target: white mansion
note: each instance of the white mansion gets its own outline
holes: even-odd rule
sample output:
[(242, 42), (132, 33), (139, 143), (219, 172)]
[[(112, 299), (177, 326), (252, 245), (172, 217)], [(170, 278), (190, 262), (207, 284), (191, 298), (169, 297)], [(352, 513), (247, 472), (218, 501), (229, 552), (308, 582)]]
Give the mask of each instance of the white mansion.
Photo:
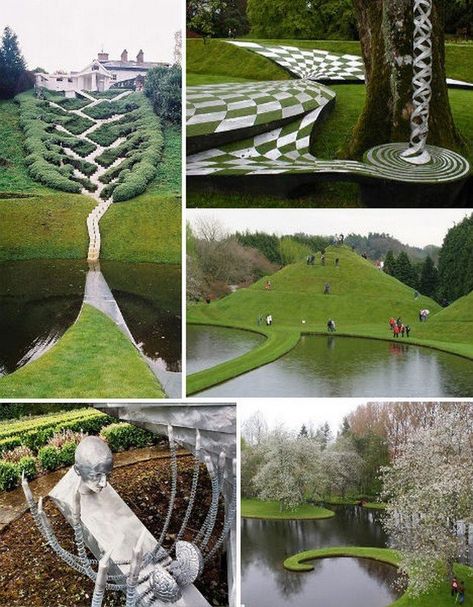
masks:
[(135, 60), (128, 60), (128, 53), (125, 48), (119, 60), (110, 60), (107, 52), (99, 52), (97, 58), (79, 72), (64, 73), (60, 72), (48, 74), (38, 72), (35, 74), (37, 87), (42, 87), (55, 91), (63, 91), (67, 94), (73, 95), (76, 90), (95, 91), (105, 91), (112, 87), (121, 88), (133, 88), (137, 90), (142, 90), (146, 74), (149, 69), (160, 66), (169, 67), (169, 63), (157, 62), (144, 62), (144, 51), (140, 50)]

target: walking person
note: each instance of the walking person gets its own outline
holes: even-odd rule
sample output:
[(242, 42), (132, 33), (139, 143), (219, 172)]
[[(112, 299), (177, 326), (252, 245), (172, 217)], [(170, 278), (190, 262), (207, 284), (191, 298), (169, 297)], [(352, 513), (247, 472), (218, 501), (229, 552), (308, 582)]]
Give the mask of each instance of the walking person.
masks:
[(326, 294), (330, 294), (330, 284), (327, 282), (326, 284), (325, 282), (324, 289), (323, 293)]
[(456, 601), (460, 604), (463, 604), (465, 599), (465, 585), (464, 581), (460, 581), (458, 585), (458, 589)]
[(266, 324), (267, 326), (271, 326), (272, 324), (272, 315), (270, 314), (269, 313), (266, 317)]
[(327, 328), (328, 332), (332, 333), (336, 331), (336, 327), (335, 322), (331, 319), (329, 319), (327, 323)]
[(458, 591), (458, 581), (456, 577), (455, 576), (452, 578), (451, 585), (451, 595), (452, 597), (456, 595)]
[(335, 266), (338, 267), (339, 267), (339, 260), (340, 262), (339, 258), (336, 258), (335, 261)]
[(399, 337), (400, 329), (399, 325), (396, 323), (393, 328), (393, 336), (394, 338), (398, 338)]
[(405, 325), (403, 324), (402, 323), (400, 329), (401, 337), (404, 338), (405, 334)]
[(321, 259), (321, 265), (324, 266), (325, 266), (325, 256), (326, 255), (322, 254)]
[(410, 330), (410, 325), (405, 325), (405, 327), (406, 337), (409, 338), (410, 332), (411, 328)]

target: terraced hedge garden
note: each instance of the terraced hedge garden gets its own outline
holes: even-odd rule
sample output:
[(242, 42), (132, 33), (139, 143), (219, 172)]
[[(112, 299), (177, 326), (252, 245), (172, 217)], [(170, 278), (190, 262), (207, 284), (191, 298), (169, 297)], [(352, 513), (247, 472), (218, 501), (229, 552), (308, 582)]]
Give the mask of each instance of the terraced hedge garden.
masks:
[[(153, 112), (150, 102), (143, 94), (130, 92), (116, 100), (117, 95), (123, 95), (124, 91), (106, 91), (107, 95), (96, 95), (95, 101), (83, 98), (67, 99), (59, 93), (46, 92), (41, 99), (28, 92), (20, 95), (15, 99), (20, 105), (20, 124), (25, 136), (26, 162), (30, 177), (50, 187), (67, 192), (78, 193), (96, 192), (96, 196), (106, 200), (112, 197), (114, 202), (127, 200), (143, 193), (156, 175), (161, 158), (163, 145), (163, 137), (159, 121)], [(107, 169), (104, 174), (100, 167)]]

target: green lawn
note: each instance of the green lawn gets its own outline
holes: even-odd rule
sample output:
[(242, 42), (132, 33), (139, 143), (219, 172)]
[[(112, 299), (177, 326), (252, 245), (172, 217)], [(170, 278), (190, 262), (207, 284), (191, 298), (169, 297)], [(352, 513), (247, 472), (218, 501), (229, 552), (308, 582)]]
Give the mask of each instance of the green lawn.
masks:
[(26, 167), (23, 161), (24, 155), (23, 150), (24, 138), (19, 125), (19, 106), (12, 100), (4, 100), (0, 102), (0, 200), (3, 193), (23, 193), (27, 194), (36, 193), (46, 194), (54, 191), (36, 182), (28, 176)]
[(96, 202), (86, 196), (54, 192), (27, 198), (0, 199), (0, 261), (11, 260), (55, 258), (66, 259), (87, 258), (88, 240), (86, 219)]
[[(337, 335), (364, 337), (387, 340), (393, 339), (387, 321), (391, 316), (400, 317), (411, 326), (410, 343), (432, 347), (473, 358), (473, 311), (467, 300), (462, 306), (465, 310), (461, 320), (450, 321), (448, 309), (442, 310), (436, 302), (424, 296), (415, 299), (413, 289), (375, 268), (371, 262), (362, 258), (347, 247), (328, 247), (326, 254), (326, 265), (322, 266), (318, 255), (315, 266), (307, 266), (305, 261), (289, 265), (271, 276), (272, 288), (269, 292), (264, 287), (266, 277), (215, 302), (189, 305), (187, 319), (189, 323), (226, 326), (260, 332), (269, 338), (262, 344), (242, 356), (188, 376), (188, 394), (194, 393), (277, 359), (295, 346), (301, 334), (326, 334), (326, 322), (330, 317), (337, 323)], [(256, 318), (270, 309), (274, 324), (270, 327), (256, 326)], [(418, 311), (423, 308), (431, 310), (430, 320), (426, 323), (418, 323)], [(323, 295), (323, 288), (326, 282), (330, 283), (331, 295)], [(443, 331), (436, 327), (435, 322), (443, 322)], [(335, 257), (340, 258), (340, 267), (335, 268)]]
[[(284, 567), (290, 571), (297, 572), (307, 572), (313, 570), (313, 565), (308, 562), (322, 558), (350, 557), (357, 558), (364, 558), (382, 562), (397, 567), (399, 563), (399, 554), (394, 550), (383, 548), (359, 547), (351, 546), (347, 547), (336, 547), (308, 550), (289, 557), (284, 562)], [(449, 582), (445, 581), (420, 597), (412, 597), (408, 591), (388, 607), (449, 607), (456, 603), (450, 594)], [(471, 597), (473, 590), (473, 572), (471, 568), (457, 563), (454, 567), (454, 572), (460, 579), (465, 581), (465, 606), (473, 605)]]
[(0, 379), (0, 398), (162, 398), (164, 394), (161, 386), (131, 342), (115, 325), (109, 318), (91, 306), (85, 305), (77, 321), (52, 348), (38, 359), (15, 372)]
[(254, 499), (241, 499), (241, 516), (247, 518), (282, 520), (320, 519), (332, 518), (336, 514), (332, 511), (321, 507), (317, 507), (307, 504), (305, 504), (293, 510), (285, 511), (280, 510), (279, 502), (273, 501), (262, 501)]

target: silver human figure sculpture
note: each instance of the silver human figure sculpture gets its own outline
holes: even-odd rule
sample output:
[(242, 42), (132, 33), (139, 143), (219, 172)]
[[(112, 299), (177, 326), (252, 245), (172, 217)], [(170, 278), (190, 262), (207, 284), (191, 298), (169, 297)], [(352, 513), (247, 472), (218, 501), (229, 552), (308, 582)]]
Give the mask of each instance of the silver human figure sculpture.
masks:
[(429, 114), (432, 91), (431, 87), (432, 79), (432, 23), (430, 18), (432, 10), (432, 0), (414, 0), (414, 25), (413, 48), (413, 96), (412, 100), (414, 108), (410, 118), (411, 132), (409, 147), (401, 153), (401, 157), (407, 162), (418, 165), (427, 164), (432, 159), (426, 145), (429, 127)]
[[(56, 554), (74, 569), (90, 578), (95, 584), (91, 607), (101, 607), (106, 590), (123, 591), (126, 595), (126, 607), (161, 607), (164, 603), (179, 607), (209, 607), (208, 603), (192, 584), (202, 573), (205, 561), (221, 546), (235, 519), (235, 508), (230, 508), (230, 518), (226, 517), (224, 528), (210, 551), (206, 545), (215, 527), (217, 507), (223, 484), (224, 454), (220, 456), (219, 471), (215, 470), (211, 462), (205, 456), (206, 466), (212, 482), (212, 504), (201, 530), (193, 542), (179, 540), (190, 515), (190, 508), (186, 512), (182, 527), (172, 547), (166, 551), (142, 524), (109, 484), (107, 478), (112, 470), (113, 456), (107, 444), (99, 437), (85, 437), (76, 449), (74, 465), (49, 494), (72, 526), (77, 554), (66, 551), (60, 544), (42, 506), (42, 497), (36, 505), (25, 476), (22, 480), (24, 493), (37, 527), (46, 541)], [(177, 485), (176, 451), (172, 426), (167, 426), (171, 453), (172, 488)], [(194, 504), (199, 466), (197, 457), (189, 505)], [(196, 453), (200, 453), (200, 432), (196, 430), (195, 443)], [(173, 510), (175, 489), (171, 492), (169, 512)], [(168, 512), (161, 536), (167, 530), (170, 516)], [(90, 558), (87, 548), (95, 554), (96, 559)], [(236, 501), (236, 481), (234, 481), (234, 495)], [(175, 558), (170, 557), (174, 548)], [(207, 553), (204, 559), (203, 549)]]

